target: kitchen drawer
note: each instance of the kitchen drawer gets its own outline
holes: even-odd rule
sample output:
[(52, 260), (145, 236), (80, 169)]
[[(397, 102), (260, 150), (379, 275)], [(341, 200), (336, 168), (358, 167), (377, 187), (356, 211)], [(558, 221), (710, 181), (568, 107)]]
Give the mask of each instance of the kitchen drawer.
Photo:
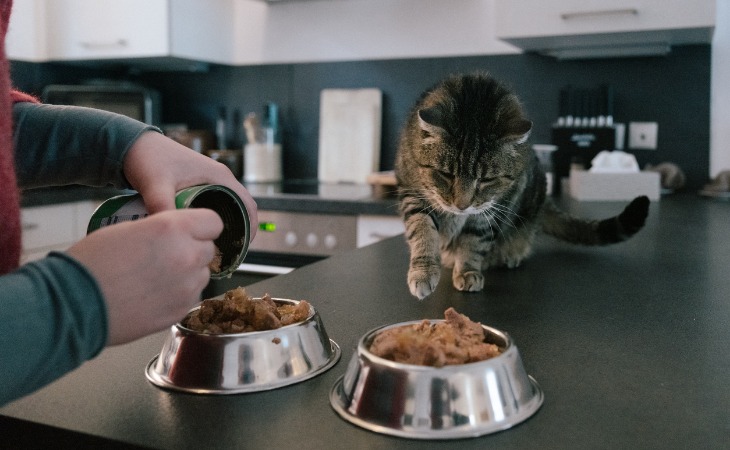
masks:
[(375, 243), (389, 237), (395, 236), (401, 234), (405, 231), (403, 222), (401, 218), (396, 216), (388, 216), (362, 215), (357, 218), (357, 248)]
[(21, 261), (25, 262), (45, 256), (51, 250), (64, 250), (86, 235), (87, 224), (98, 202), (92, 201), (83, 201), (81, 202), (67, 203), (44, 206), (22, 208), (21, 213), (23, 254)]
[(21, 212), (22, 234), (22, 243), (24, 249), (31, 250), (60, 244), (73, 242), (76, 235), (75, 210), (75, 204), (61, 204), (57, 205), (25, 208), (22, 208)]

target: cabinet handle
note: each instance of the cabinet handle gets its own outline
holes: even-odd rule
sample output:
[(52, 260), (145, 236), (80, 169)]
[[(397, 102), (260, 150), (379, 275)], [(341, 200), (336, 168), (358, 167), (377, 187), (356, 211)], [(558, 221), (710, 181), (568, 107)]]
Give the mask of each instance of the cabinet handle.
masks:
[(559, 16), (564, 20), (568, 20), (581, 19), (595, 17), (617, 16), (638, 15), (639, 11), (635, 8), (625, 8), (623, 9), (619, 9), (601, 10), (578, 12), (567, 13), (563, 13)]
[(22, 223), (21, 226), (22, 231), (28, 231), (33, 230), (39, 228), (40, 225), (36, 223), (32, 223), (24, 222), (26, 223)]
[(122, 48), (127, 47), (130, 43), (125, 39), (121, 39), (121, 38), (114, 41), (83, 41), (78, 44), (83, 48), (90, 50), (98, 50), (105, 49)]

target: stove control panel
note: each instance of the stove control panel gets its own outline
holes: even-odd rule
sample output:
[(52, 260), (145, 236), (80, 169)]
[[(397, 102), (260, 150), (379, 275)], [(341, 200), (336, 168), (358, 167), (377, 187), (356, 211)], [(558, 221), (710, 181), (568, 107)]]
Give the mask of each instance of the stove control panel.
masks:
[(352, 215), (320, 214), (313, 214), (278, 211), (266, 211), (258, 210), (259, 223), (255, 238), (249, 247), (249, 251), (329, 256), (343, 251), (355, 249), (357, 245), (357, 217)]

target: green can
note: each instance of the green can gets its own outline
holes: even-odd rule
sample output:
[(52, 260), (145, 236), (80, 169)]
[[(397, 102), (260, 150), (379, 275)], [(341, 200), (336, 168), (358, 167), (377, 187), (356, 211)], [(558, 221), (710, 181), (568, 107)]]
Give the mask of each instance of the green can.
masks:
[[(224, 224), (224, 228), (221, 234), (214, 242), (220, 253), (220, 261), (219, 268), (211, 269), (211, 278), (222, 278), (230, 276), (243, 261), (247, 253), (250, 237), (250, 221), (248, 212), (242, 200), (233, 190), (221, 185), (200, 185), (182, 189), (176, 193), (175, 202), (177, 209), (193, 208), (206, 208), (215, 211), (221, 218)], [(139, 194), (128, 194), (113, 197), (105, 201), (96, 209), (89, 222), (87, 234), (106, 226), (121, 222), (141, 219), (149, 215)]]

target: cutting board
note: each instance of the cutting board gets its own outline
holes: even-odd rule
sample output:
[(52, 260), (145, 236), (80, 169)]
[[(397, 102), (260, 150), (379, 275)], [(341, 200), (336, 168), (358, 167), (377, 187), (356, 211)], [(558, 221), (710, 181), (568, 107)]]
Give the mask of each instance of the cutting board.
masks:
[(366, 183), (368, 175), (379, 170), (382, 114), (382, 93), (380, 89), (369, 88), (365, 89), (325, 89), (320, 92), (320, 117), (318, 174), (319, 181), (329, 183)]

